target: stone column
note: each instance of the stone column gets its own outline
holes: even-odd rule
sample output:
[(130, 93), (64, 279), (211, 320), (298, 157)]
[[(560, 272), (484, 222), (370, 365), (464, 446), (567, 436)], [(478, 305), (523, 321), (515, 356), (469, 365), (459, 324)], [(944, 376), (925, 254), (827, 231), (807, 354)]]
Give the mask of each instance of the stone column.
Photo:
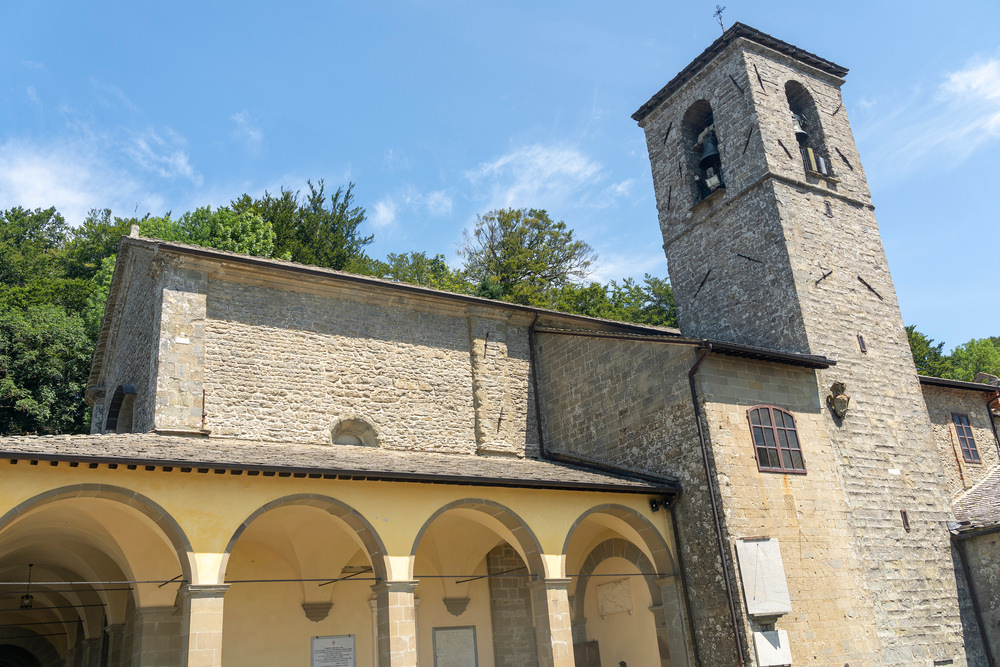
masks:
[(135, 610), (132, 623), (133, 633), (130, 664), (134, 667), (166, 667), (178, 665), (178, 642), (180, 627), (180, 617), (176, 608), (172, 606), (157, 606), (155, 607), (142, 607)]
[(538, 647), (538, 667), (574, 667), (573, 639), (568, 594), (569, 578), (553, 578), (531, 583), (533, 613)]
[(415, 581), (389, 581), (376, 584), (372, 588), (376, 598), (378, 626), (378, 667), (416, 667), (417, 663), (416, 628), (414, 590), (419, 582)]
[(665, 645), (669, 648), (665, 657), (661, 648), (661, 660), (666, 658), (665, 664), (675, 667), (689, 667), (689, 654), (683, 601), (682, 597), (684, 593), (681, 587), (679, 578), (675, 576), (669, 576), (657, 580), (661, 593), (662, 603), (657, 611), (655, 603), (653, 609), (656, 619), (657, 634), (658, 642), (661, 646)]
[(223, 615), (223, 598), (230, 585), (202, 585), (190, 584), (182, 587), (181, 594), (183, 601), (183, 618), (181, 630), (181, 640), (182, 654), (180, 664), (184, 667), (222, 667)]
[(83, 667), (101, 667), (102, 638), (90, 638), (83, 640), (80, 650), (82, 657), (82, 663)]
[(124, 661), (125, 653), (123, 650), (124, 634), (125, 628), (124, 624), (107, 625), (104, 630), (108, 637), (108, 650), (107, 663), (108, 667), (127, 667), (128, 663)]

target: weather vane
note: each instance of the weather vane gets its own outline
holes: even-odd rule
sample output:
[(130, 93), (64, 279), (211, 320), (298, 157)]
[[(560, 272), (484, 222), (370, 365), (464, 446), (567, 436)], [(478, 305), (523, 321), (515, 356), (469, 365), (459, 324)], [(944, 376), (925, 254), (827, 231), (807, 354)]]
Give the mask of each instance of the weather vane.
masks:
[(724, 11), (727, 10), (725, 6), (716, 5), (716, 10), (713, 15), (715, 16), (724, 33), (725, 29), (723, 22), (722, 16)]

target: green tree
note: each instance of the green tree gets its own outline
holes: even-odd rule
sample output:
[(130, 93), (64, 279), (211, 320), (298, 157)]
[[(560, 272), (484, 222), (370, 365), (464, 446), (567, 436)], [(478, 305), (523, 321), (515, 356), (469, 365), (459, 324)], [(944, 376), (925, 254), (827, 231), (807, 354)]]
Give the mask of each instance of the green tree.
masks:
[(275, 234), (275, 255), (293, 261), (340, 270), (344, 270), (365, 258), (364, 249), (373, 241), (373, 236), (362, 236), (358, 228), (366, 219), (365, 209), (354, 204), (353, 182), (327, 198), (324, 182), (321, 178), (315, 186), (311, 181), (307, 182), (309, 191), (304, 197), (283, 188), (276, 197), (268, 193), (256, 200), (246, 194), (230, 204), (236, 212), (254, 211), (271, 224)]
[(70, 233), (70, 238), (66, 247), (65, 262), (67, 275), (76, 278), (90, 279), (99, 271), (104, 260), (108, 257), (116, 254), (121, 237), (129, 234), (133, 224), (140, 225), (142, 220), (135, 218), (124, 218), (112, 217), (111, 209), (93, 209), (88, 214), (81, 225)]
[(575, 238), (564, 222), (551, 220), (546, 211), (537, 209), (499, 209), (479, 217), (472, 233), (467, 233), (460, 254), (464, 259), (464, 270), (473, 283), (478, 284), (480, 295), (499, 295), (500, 299), (527, 305), (544, 306), (550, 304), (559, 290), (585, 279), (597, 256), (589, 245)]
[(365, 257), (357, 259), (348, 267), (350, 271), (380, 278), (424, 286), (456, 293), (472, 294), (474, 288), (466, 279), (461, 271), (449, 267), (445, 257), (441, 253), (429, 258), (425, 252), (410, 252), (401, 254), (389, 253), (385, 260), (376, 260)]
[(552, 305), (557, 310), (589, 316), (648, 325), (673, 327), (677, 325), (676, 312), (671, 287), (666, 280), (646, 274), (641, 285), (628, 277), (621, 282), (612, 281), (606, 285), (594, 282), (584, 286), (569, 285), (561, 290)]
[(53, 305), (33, 305), (24, 310), (8, 309), (0, 311), (0, 434), (9, 435), (31, 433), (47, 434), (85, 432), (87, 428), (88, 412), (83, 400), (93, 349), (93, 341), (87, 336), (81, 316), (66, 313), (63, 308)]
[(934, 341), (915, 329), (915, 325), (905, 326), (912, 355), (918, 374), (935, 377), (951, 377), (952, 367), (950, 361), (943, 353), (944, 342), (934, 344)]
[(213, 211), (210, 207), (201, 207), (174, 220), (168, 215), (161, 217), (147, 217), (140, 222), (140, 234), (145, 237), (209, 247), (238, 253), (264, 257), (273, 257), (275, 250), (275, 236), (272, 225), (252, 210), (236, 211), (227, 207), (221, 207)]
[(951, 369), (948, 378), (973, 382), (978, 373), (982, 372), (994, 375), (1000, 376), (1000, 348), (989, 338), (973, 339), (955, 348), (950, 355)]

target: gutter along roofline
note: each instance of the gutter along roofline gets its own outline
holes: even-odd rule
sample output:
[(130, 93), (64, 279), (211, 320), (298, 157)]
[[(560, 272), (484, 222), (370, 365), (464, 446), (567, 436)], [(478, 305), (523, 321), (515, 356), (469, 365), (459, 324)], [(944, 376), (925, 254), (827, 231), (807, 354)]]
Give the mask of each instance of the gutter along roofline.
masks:
[[(185, 460), (149, 459), (134, 457), (80, 456), (0, 451), (0, 460), (7, 460), (14, 464), (27, 460), (31, 466), (45, 461), (52, 466), (67, 463), (72, 467), (86, 466), (94, 470), (100, 466), (141, 468), (152, 470), (208, 473), (274, 477), (289, 477), (362, 481), (400, 482), (533, 489), (675, 496), (680, 493), (680, 484), (668, 480), (640, 475), (631, 475), (633, 484), (539, 480), (474, 476), (428, 474), (416, 472), (362, 471), (345, 468), (335, 468), (246, 464)], [(605, 469), (599, 471), (606, 476), (623, 476)], [(641, 481), (648, 485), (638, 486), (636, 481)], [(587, 468), (577, 464), (576, 468)]]

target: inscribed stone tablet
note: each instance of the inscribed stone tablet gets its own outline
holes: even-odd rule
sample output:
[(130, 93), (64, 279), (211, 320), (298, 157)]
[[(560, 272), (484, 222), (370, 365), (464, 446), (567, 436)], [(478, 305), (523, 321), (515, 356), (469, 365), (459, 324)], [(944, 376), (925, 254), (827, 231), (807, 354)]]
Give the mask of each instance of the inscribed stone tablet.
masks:
[(340, 636), (313, 637), (311, 641), (311, 667), (356, 667), (354, 635), (342, 635)]

